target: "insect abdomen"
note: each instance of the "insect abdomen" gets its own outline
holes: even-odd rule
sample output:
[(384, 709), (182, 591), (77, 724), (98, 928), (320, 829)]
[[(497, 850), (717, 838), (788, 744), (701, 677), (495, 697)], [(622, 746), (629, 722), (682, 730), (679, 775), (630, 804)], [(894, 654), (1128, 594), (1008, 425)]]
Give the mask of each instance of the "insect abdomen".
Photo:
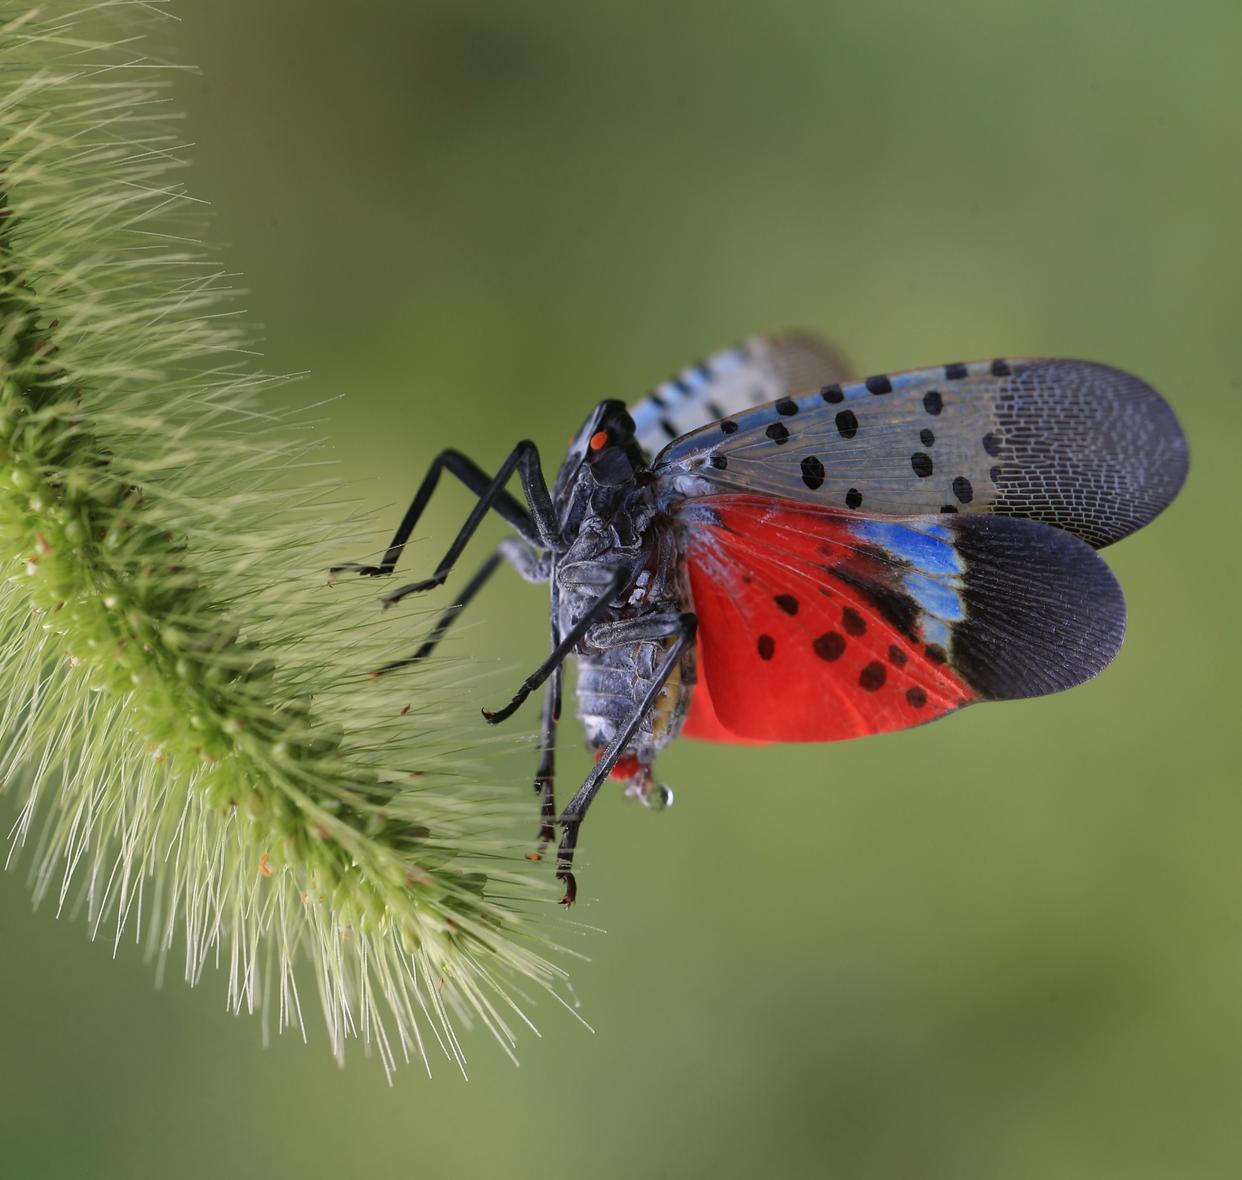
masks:
[[(671, 637), (661, 640), (638, 642), (598, 654), (579, 655), (577, 685), (578, 713), (586, 732), (588, 743), (594, 749), (604, 748), (627, 723), (655, 679), (656, 673), (676, 639)], [(647, 765), (662, 748), (678, 734), (688, 708), (690, 692), (694, 677), (694, 659), (692, 651), (686, 651), (658, 695), (656, 706), (642, 722), (628, 749)]]

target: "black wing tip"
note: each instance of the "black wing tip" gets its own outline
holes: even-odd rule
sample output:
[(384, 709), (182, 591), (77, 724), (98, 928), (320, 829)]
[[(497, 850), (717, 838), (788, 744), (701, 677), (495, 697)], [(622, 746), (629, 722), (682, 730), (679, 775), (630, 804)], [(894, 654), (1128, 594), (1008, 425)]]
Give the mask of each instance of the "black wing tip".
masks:
[(1127, 627), (1124, 594), (1110, 568), (1088, 543), (1064, 531), (1033, 521), (1001, 517), (964, 515), (953, 519), (958, 551), (965, 563), (964, 594), (966, 617), (953, 630), (953, 663), (969, 685), (985, 699), (1022, 699), (1050, 694), (1081, 684), (1103, 671), (1118, 654)]
[[(1153, 521), (1178, 495), (1189, 473), (1189, 449), (1185, 433), (1171, 405), (1152, 385), (1127, 370), (1095, 361), (1060, 358), (1025, 358), (1006, 361), (1010, 383), (998, 402), (1018, 418), (1058, 428), (1058, 448), (1075, 477), (1068, 491), (1088, 494), (1089, 499), (1070, 507), (1064, 516), (1058, 510), (1033, 516), (1071, 532), (1099, 548), (1122, 539)], [(997, 512), (1024, 517), (1022, 482), (1040, 474), (1039, 455), (1028, 456), (1014, 489), (1006, 488), (1006, 474), (1002, 473)], [(1055, 389), (1063, 410), (1060, 415), (1052, 414), (1038, 391)]]

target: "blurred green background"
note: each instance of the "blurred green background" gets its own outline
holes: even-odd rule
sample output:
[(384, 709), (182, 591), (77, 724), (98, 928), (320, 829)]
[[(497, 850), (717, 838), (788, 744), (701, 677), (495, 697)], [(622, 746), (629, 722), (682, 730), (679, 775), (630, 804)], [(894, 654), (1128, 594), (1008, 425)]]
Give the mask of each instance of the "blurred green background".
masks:
[[(202, 66), (175, 88), (194, 150), (193, 192), (217, 205), (214, 236), (246, 281), (271, 368), (311, 372), (290, 397), (321, 400), (336, 456), (368, 505), (393, 518), (435, 450), (456, 444), (490, 467), (524, 434), (553, 455), (599, 397), (634, 398), (673, 369), (752, 331), (799, 324), (827, 331), (865, 372), (1002, 354), (1082, 355), (1135, 370), (1168, 394), (1188, 429), (1195, 468), (1183, 497), (1151, 528), (1108, 553), (1131, 602), (1131, 633), (1116, 666), (1092, 684), (1053, 699), (976, 709), (928, 729), (838, 746), (733, 750), (679, 742), (659, 763), (679, 802), (659, 817), (609, 793), (584, 831), (583, 904), (555, 927), (589, 958), (573, 975), (593, 1036), (545, 1001), (515, 1070), (483, 1035), (467, 1035), (471, 1081), (442, 1061), (432, 1082), (410, 1068), (392, 1088), (359, 1051), (340, 1072), (314, 1019), (310, 1047), (287, 1035), (263, 1050), (257, 1020), (225, 1016), (221, 973), (193, 993), (174, 980), (157, 990), (139, 949), (89, 944), (82, 924), (31, 911), (18, 873), (3, 880), (0, 1009), (6, 1013), (0, 1088), (0, 1172), (7, 1177), (686, 1176), (1201, 1179), (1242, 1175), (1242, 783), (1237, 756), (1242, 264), (1241, 11), (1235, 0), (1171, 7), (1151, 2), (650, 3), (182, 0), (169, 40), (177, 59)], [(461, 705), (462, 743), (480, 733), (477, 705), (497, 702), (545, 649), (542, 590), (498, 582), (455, 648), (495, 668), (484, 698)], [(469, 502), (459, 489), (444, 492), (406, 568), (429, 567)], [(533, 707), (491, 766), (495, 780), (527, 791)], [(572, 725), (562, 740), (564, 782), (588, 766)]]

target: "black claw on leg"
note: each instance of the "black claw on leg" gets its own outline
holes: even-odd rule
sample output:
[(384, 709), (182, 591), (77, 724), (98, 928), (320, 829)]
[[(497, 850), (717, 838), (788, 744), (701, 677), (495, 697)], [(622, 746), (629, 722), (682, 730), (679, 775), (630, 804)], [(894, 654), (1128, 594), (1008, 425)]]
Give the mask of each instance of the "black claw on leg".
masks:
[(577, 884), (572, 865), (578, 834), (579, 824), (577, 820), (566, 821), (562, 816), (561, 821), (564, 832), (557, 850), (557, 867), (556, 878), (565, 884), (565, 893), (559, 903), (567, 907), (574, 905), (577, 894)]
[(525, 685), (507, 705), (496, 711), (490, 711), (485, 708), (481, 710), (484, 719), (491, 725), (499, 724), (513, 715), (530, 694), (531, 689)]
[(556, 876), (558, 880), (563, 882), (565, 886), (565, 893), (558, 904), (568, 907), (573, 906), (576, 900), (577, 890), (577, 885), (575, 877), (571, 870), (566, 869), (557, 872)]
[(384, 596), (381, 600), (382, 608), (387, 609), (408, 596), (425, 592), (443, 585), (447, 577), (438, 575), (419, 582), (406, 584)]

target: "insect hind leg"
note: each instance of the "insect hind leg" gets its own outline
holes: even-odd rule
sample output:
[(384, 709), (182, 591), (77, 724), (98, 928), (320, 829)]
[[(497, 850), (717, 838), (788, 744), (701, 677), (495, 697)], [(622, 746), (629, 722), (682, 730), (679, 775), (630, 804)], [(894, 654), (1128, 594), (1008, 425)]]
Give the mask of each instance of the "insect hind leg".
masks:
[(546, 685), (540, 731), (540, 758), (534, 780), (534, 788), (540, 799), (540, 826), (535, 850), (528, 855), (531, 860), (541, 860), (548, 846), (555, 838), (556, 809), (554, 781), (555, 775), (555, 745), (559, 706), (561, 669), (557, 668)]
[(641, 702), (602, 753), (595, 766), (559, 817), (563, 833), (557, 852), (557, 877), (566, 887), (560, 903), (571, 907), (577, 896), (577, 883), (572, 867), (580, 827), (592, 802), (633, 739), (644, 719), (651, 713), (668, 678), (677, 666), (683, 651), (693, 642), (697, 631), (697, 616), (688, 612), (680, 616), (678, 637), (669, 649)]

